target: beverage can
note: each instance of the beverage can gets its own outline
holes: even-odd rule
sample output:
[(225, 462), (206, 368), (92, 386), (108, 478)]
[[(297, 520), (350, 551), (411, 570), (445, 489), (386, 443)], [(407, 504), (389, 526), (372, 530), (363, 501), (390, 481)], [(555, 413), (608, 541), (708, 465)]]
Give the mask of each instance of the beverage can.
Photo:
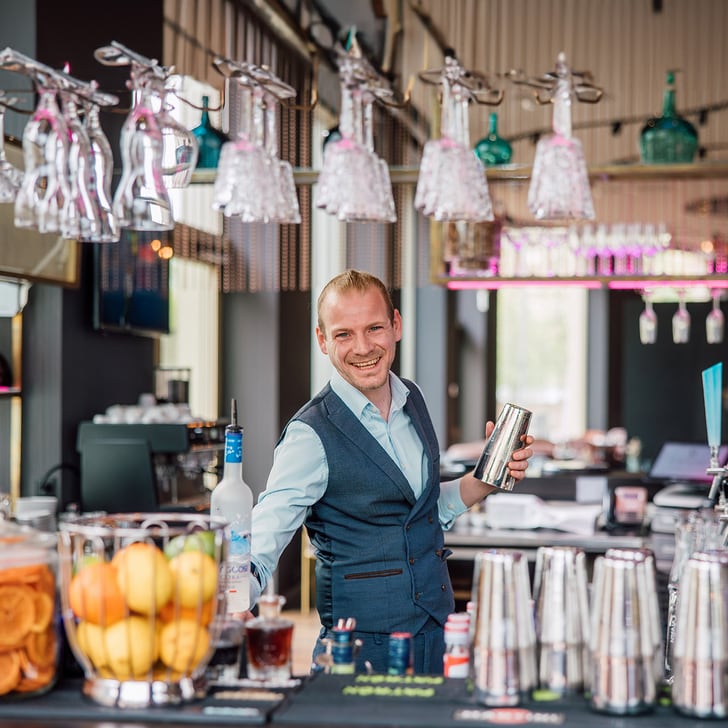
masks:
[(397, 632), (390, 634), (388, 646), (388, 674), (393, 675), (401, 675), (414, 674), (413, 663), (414, 659), (412, 634), (408, 632)]

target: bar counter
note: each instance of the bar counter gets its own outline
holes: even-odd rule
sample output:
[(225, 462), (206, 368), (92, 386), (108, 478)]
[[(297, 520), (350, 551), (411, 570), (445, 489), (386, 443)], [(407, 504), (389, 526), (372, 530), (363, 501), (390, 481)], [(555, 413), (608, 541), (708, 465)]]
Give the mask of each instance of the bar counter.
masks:
[[(299, 688), (274, 692), (274, 701), (218, 699), (214, 693), (203, 699), (178, 707), (157, 707), (145, 709), (124, 709), (100, 707), (82, 696), (80, 681), (63, 682), (45, 695), (17, 702), (0, 703), (0, 725), (5, 728), (152, 728), (161, 724), (169, 728), (181, 728), (195, 725), (212, 726), (253, 725), (344, 728), (357, 726), (361, 728), (455, 728), (461, 726), (502, 725), (558, 725), (570, 728), (662, 728), (668, 724), (677, 728), (704, 728), (706, 720), (681, 715), (668, 705), (659, 705), (649, 712), (637, 715), (609, 715), (592, 711), (583, 695), (546, 701), (525, 700), (517, 708), (490, 708), (475, 702), (468, 692), (467, 681), (433, 676), (414, 676), (398, 678), (384, 675), (360, 676), (319, 675), (302, 680)], [(259, 689), (250, 694), (254, 697), (262, 693)]]

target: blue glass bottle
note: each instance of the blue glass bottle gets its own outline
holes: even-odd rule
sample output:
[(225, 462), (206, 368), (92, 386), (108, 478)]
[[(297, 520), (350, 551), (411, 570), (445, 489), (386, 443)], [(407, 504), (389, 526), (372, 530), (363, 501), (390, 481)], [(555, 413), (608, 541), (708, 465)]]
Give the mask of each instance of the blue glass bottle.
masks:
[(484, 166), (492, 166), (506, 164), (510, 163), (512, 155), (512, 148), (510, 143), (498, 135), (497, 122), (497, 114), (493, 112), (489, 117), (489, 128), (487, 136), (481, 139), (475, 146), (475, 152)]
[(203, 106), (200, 124), (192, 130), (198, 141), (199, 149), (197, 168), (217, 168), (222, 145), (228, 140), (224, 133), (212, 126), (209, 116), (209, 96), (202, 96), (202, 103)]
[(677, 163), (689, 163), (693, 161), (698, 148), (698, 135), (694, 126), (686, 119), (678, 115), (676, 110), (674, 76), (673, 71), (667, 71), (667, 84), (663, 97), (662, 116), (649, 119), (641, 132), (639, 142), (641, 161), (646, 164)]

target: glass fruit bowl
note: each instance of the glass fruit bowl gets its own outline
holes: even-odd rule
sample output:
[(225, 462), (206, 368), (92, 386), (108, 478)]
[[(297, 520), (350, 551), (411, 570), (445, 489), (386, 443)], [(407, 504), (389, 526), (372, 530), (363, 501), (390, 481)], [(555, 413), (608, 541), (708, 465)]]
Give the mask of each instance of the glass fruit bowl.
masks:
[(226, 609), (224, 587), (219, 578), (226, 542), (226, 522), (221, 518), (185, 513), (87, 515), (61, 524), (58, 538), (61, 612), (69, 644), (85, 675), (83, 693), (101, 705), (129, 707), (176, 704), (203, 696), (206, 689), (204, 674)]

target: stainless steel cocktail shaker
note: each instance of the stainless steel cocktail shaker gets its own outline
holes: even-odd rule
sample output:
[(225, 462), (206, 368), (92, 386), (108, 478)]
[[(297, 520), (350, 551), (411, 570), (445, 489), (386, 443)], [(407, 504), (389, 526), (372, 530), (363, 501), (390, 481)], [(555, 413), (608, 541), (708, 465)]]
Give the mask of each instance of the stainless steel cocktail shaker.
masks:
[(507, 465), (512, 458), (513, 452), (523, 447), (522, 437), (527, 434), (532, 413), (528, 410), (513, 404), (507, 403), (503, 407), (496, 421), (493, 431), (487, 441), (474, 471), (474, 476), (485, 483), (506, 491), (512, 491), (517, 481), (509, 473)]

